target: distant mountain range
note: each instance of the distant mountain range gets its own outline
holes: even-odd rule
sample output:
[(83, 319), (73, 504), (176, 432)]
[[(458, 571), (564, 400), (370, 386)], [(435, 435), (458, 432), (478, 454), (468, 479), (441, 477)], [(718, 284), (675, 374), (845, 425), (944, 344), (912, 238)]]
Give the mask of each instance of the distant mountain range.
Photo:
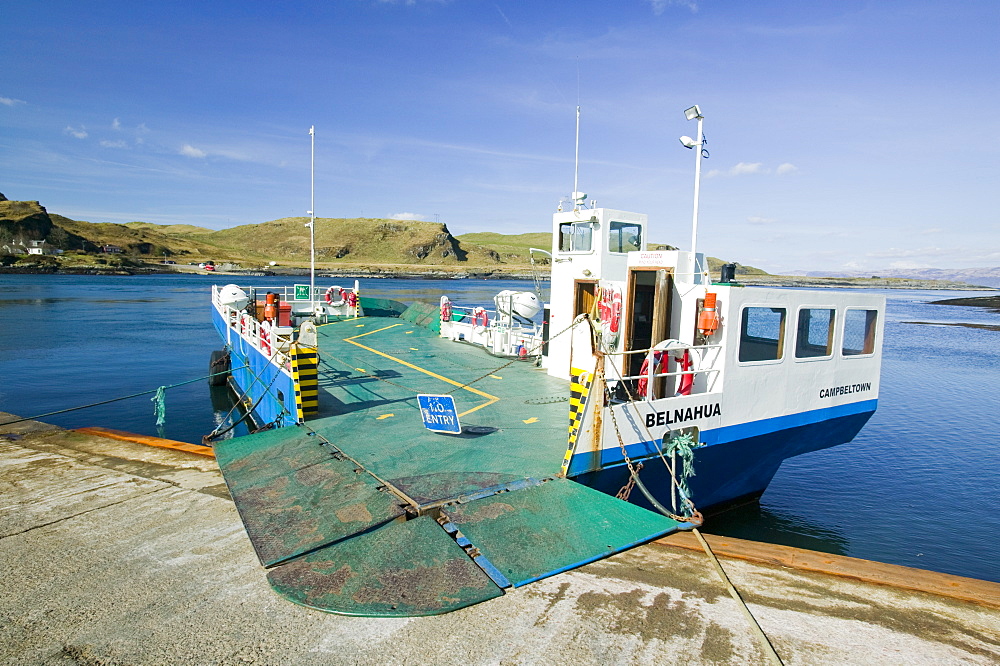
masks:
[(932, 268), (892, 269), (869, 271), (799, 271), (787, 272), (785, 275), (811, 277), (823, 277), (868, 278), (876, 276), (886, 278), (901, 278), (927, 280), (941, 280), (963, 282), (971, 285), (1000, 288), (1000, 267), (986, 268), (952, 269)]

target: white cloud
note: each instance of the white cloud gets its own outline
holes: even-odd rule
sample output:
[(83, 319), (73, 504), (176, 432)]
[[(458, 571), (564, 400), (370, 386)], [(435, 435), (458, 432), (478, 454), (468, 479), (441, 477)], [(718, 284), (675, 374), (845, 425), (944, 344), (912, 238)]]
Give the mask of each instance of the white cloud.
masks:
[(659, 15), (663, 13), (668, 6), (673, 6), (686, 7), (693, 13), (698, 12), (698, 2), (695, 0), (648, 0), (654, 14)]
[(766, 225), (776, 223), (778, 220), (774, 218), (768, 218), (756, 216), (752, 216), (747, 218), (748, 223), (755, 225)]
[(425, 220), (428, 218), (426, 216), (414, 213), (408, 212), (404, 212), (390, 215), (390, 219), (401, 220)]
[(927, 235), (931, 234), (942, 233), (944, 230), (940, 228), (934, 227), (918, 231), (917, 233), (921, 235)]
[(750, 163), (740, 162), (731, 168), (729, 172), (730, 174), (735, 176), (748, 174), (763, 173), (763, 163)]
[(12, 107), (18, 104), (27, 104), (23, 100), (12, 98), (0, 97), (0, 104)]
[(115, 130), (120, 130), (121, 128), (121, 124), (120, 119), (116, 117), (113, 121), (111, 127)]
[(88, 137), (88, 133), (85, 129), (85, 127), (81, 125), (78, 129), (71, 126), (67, 126), (64, 131), (64, 133), (68, 134), (78, 139), (84, 139)]
[(776, 172), (777, 175), (783, 175), (796, 172), (799, 170), (794, 164), (788, 163), (782, 163), (777, 167)]
[(103, 147), (114, 148), (126, 148), (128, 147), (127, 143), (123, 140), (112, 141), (108, 140), (101, 140), (99, 144)]
[(740, 162), (726, 170), (714, 169), (709, 171), (705, 174), (706, 178), (711, 178), (721, 176), (738, 176), (750, 174), (767, 173), (770, 171), (763, 167), (763, 163), (752, 163)]
[(197, 158), (205, 158), (208, 154), (204, 151), (194, 147), (189, 144), (185, 144), (180, 150), (180, 154), (190, 157)]
[(888, 267), (892, 269), (908, 269), (931, 268), (929, 264), (910, 261), (895, 261), (890, 263)]
[(937, 247), (927, 247), (923, 248), (912, 248), (908, 249), (902, 248), (889, 248), (883, 251), (873, 252), (866, 253), (866, 256), (878, 258), (898, 258), (921, 257), (933, 257), (946, 256), (954, 253), (953, 249), (945, 249)]

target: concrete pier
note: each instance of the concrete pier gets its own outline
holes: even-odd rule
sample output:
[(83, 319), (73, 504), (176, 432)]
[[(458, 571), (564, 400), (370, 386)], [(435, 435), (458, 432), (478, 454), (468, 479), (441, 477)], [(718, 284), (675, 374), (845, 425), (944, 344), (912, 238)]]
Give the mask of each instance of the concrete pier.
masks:
[[(728, 595), (706, 555), (695, 547), (688, 535), (662, 540), (527, 586), (498, 599), (441, 616), (388, 620), (327, 615), (285, 602), (271, 591), (212, 458), (190, 452), (130, 442), (95, 431), (67, 431), (31, 421), (0, 428), (0, 662), (15, 664), (500, 664), (765, 663), (765, 658), (736, 602)], [(1000, 588), (998, 584), (734, 539), (708, 537), (732, 580), (785, 664), (1000, 664)], [(0, 423), (16, 418), (0, 412)]]

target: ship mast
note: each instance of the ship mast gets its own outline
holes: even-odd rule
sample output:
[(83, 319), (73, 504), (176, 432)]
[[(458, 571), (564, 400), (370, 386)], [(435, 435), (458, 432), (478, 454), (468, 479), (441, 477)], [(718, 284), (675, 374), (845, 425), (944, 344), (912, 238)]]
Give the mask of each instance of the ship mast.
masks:
[(310, 221), (309, 225), (310, 229), (310, 308), (314, 313), (316, 308), (315, 299), (315, 135), (314, 126), (311, 126), (309, 132), (311, 139), (311, 188)]

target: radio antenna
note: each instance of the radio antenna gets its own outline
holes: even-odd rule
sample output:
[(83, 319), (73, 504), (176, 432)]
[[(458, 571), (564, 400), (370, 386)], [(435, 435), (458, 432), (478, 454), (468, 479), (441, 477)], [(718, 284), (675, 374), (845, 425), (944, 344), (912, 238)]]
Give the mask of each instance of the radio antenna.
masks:
[(576, 111), (576, 121), (575, 144), (575, 163), (574, 184), (572, 197), (574, 201), (574, 209), (577, 209), (578, 200), (578, 183), (579, 161), (579, 141), (580, 119), (580, 106), (577, 104)]

